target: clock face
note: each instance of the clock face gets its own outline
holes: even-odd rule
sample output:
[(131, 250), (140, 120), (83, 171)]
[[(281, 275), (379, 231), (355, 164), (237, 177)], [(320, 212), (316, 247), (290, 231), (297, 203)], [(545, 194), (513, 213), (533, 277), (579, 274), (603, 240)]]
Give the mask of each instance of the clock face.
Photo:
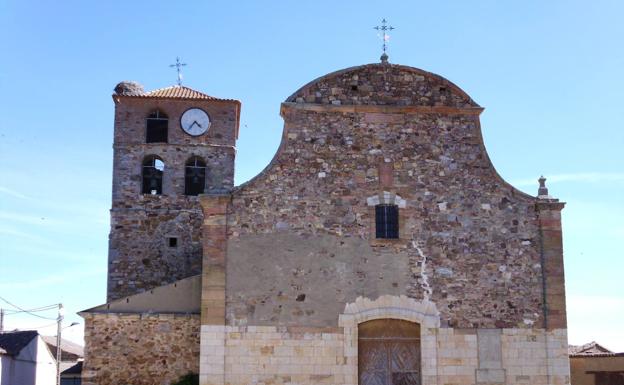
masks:
[(182, 114), (180, 121), (181, 127), (187, 134), (194, 136), (202, 135), (209, 129), (211, 122), (209, 117), (207, 113), (201, 109), (197, 108), (190, 108)]

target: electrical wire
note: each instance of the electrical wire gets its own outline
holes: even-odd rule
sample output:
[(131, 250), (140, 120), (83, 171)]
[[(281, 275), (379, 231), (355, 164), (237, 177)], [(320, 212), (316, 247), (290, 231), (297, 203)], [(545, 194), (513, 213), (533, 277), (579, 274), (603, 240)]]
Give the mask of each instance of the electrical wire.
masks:
[(21, 313), (26, 312), (37, 312), (46, 311), (58, 308), (58, 304), (53, 304), (55, 305), (50, 305), (42, 307), (30, 309), (21, 310), (5, 309), (4, 308), (5, 315), (9, 315)]
[[(57, 320), (57, 318), (54, 318), (46, 317), (36, 314), (35, 313), (28, 310), (22, 308), (12, 303), (4, 298), (0, 296), (0, 300), (1, 300), (5, 302), (11, 306), (21, 311), (36, 317), (49, 320)], [(57, 306), (59, 305), (55, 305), (53, 306)], [(52, 306), (54, 305), (49, 305)]]
[(57, 325), (57, 322), (53, 322), (55, 323), (52, 323), (44, 325), (32, 327), (29, 327), (25, 329), (17, 329), (20, 330), (34, 330), (49, 327), (55, 325)]

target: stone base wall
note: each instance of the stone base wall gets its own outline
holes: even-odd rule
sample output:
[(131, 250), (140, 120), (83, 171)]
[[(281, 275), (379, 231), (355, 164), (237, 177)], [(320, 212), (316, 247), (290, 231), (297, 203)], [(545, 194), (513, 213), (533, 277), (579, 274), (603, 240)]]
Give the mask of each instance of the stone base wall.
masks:
[[(237, 385), (260, 384), (270, 385), (319, 384), (354, 385), (358, 384), (357, 339), (357, 330), (349, 327), (331, 328), (303, 328), (291, 327), (202, 325), (201, 370), (200, 385)], [(427, 385), (501, 384), (512, 385), (560, 385), (569, 384), (569, 365), (567, 353), (567, 334), (565, 329), (550, 331), (542, 329), (472, 329), (430, 328), (421, 326), (422, 384)]]
[(85, 322), (85, 358), (82, 376), (82, 385), (168, 385), (189, 373), (199, 373), (200, 322), (198, 315), (153, 314), (149, 315), (131, 314), (100, 314), (88, 313), (83, 315)]
[(341, 328), (272, 327), (268, 326), (225, 326), (202, 325), (202, 348), (200, 364), (201, 369), (200, 384), (207, 384), (293, 384), (345, 384), (345, 376), (353, 365), (348, 365), (344, 352), (344, 335)]

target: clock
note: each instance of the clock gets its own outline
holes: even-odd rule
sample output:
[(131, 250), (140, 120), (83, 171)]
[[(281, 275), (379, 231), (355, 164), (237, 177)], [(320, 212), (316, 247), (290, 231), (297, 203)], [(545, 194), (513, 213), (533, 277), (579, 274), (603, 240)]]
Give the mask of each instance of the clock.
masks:
[(206, 112), (199, 108), (190, 108), (183, 113), (180, 120), (180, 124), (182, 129), (188, 134), (194, 136), (198, 136), (206, 133), (210, 126), (211, 122), (209, 117)]

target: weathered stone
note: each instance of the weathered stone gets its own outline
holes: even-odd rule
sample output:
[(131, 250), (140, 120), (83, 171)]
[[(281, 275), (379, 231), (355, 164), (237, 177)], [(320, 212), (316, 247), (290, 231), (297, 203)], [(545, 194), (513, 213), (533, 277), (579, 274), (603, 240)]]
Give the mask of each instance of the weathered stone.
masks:
[(96, 314), (92, 313), (85, 317), (85, 360), (83, 368), (83, 385), (110, 385), (127, 384), (140, 385), (169, 384), (189, 373), (199, 373), (200, 324), (198, 315), (170, 315), (165, 318), (154, 315), (146, 315), (139, 317), (121, 314)]
[[(199, 156), (207, 163), (206, 192), (210, 193), (230, 190), (233, 185), (235, 152), (234, 147), (237, 135), (240, 106), (237, 101), (225, 102), (218, 100), (153, 99), (125, 93), (115, 97), (115, 117), (113, 175), (113, 196), (109, 249), (108, 300), (130, 295), (200, 273), (202, 252), (201, 235), (202, 214), (197, 196), (185, 196), (185, 163), (193, 156)], [(142, 179), (141, 174), (143, 158), (148, 155), (155, 155), (161, 158), (165, 165), (162, 196), (141, 194)], [(179, 121), (181, 114), (191, 106), (202, 108), (211, 116), (211, 126), (207, 133), (199, 137), (192, 137), (181, 130)], [(168, 117), (168, 143), (145, 143), (146, 133), (146, 117), (157, 108)], [(177, 245), (171, 248), (167, 242), (170, 237), (177, 237)]]

